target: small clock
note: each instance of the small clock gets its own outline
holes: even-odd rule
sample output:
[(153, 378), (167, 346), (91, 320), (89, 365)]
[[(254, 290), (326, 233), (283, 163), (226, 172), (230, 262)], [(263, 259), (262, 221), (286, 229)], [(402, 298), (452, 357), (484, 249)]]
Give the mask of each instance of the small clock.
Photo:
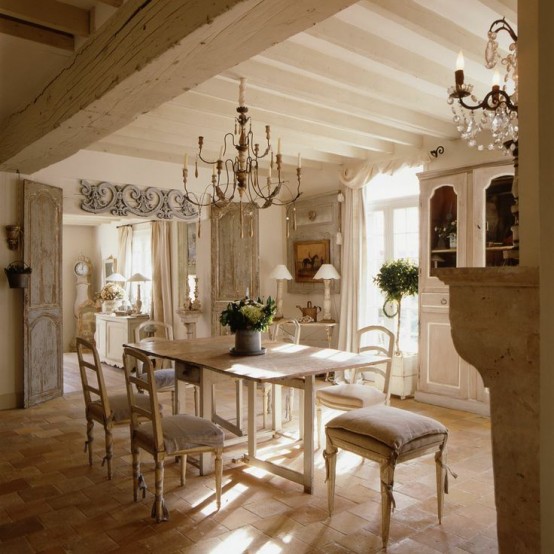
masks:
[(78, 277), (86, 277), (90, 275), (92, 267), (89, 259), (84, 257), (80, 257), (75, 263), (73, 268), (74, 274)]

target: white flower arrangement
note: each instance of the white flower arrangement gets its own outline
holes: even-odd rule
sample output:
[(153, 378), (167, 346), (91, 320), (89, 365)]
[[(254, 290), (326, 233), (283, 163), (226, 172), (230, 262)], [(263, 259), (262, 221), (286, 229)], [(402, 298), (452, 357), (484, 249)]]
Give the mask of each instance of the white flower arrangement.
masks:
[(103, 301), (108, 301), (113, 300), (122, 299), (126, 298), (126, 292), (122, 287), (115, 283), (109, 283), (104, 285), (98, 294), (98, 297)]

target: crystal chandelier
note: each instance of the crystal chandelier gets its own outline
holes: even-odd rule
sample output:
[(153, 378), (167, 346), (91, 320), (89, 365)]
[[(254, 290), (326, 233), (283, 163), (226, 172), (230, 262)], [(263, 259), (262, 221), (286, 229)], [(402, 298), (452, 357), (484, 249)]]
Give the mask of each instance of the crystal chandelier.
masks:
[[(267, 143), (260, 148), (260, 144), (255, 142), (250, 119), (247, 115), (248, 109), (245, 104), (245, 79), (241, 77), (239, 89), (239, 105), (236, 110), (239, 114), (235, 118), (235, 130), (226, 134), (217, 160), (210, 160), (204, 157), (203, 150), (204, 137), (199, 136), (198, 141), (199, 150), (195, 161), (195, 177), (198, 178), (198, 160), (212, 166), (211, 181), (200, 195), (188, 189), (188, 154), (185, 154), (183, 172), (184, 194), (187, 201), (200, 208), (213, 205), (222, 207), (233, 200), (241, 203), (241, 234), (242, 230), (243, 202), (254, 208), (263, 209), (275, 205), (288, 205), (296, 201), (300, 196), (301, 172), (301, 157), (299, 153), (296, 171), (296, 184), (290, 187), (282, 176), (281, 140), (279, 137), (276, 155), (270, 142), (270, 125), (265, 125), (265, 139)], [(225, 157), (228, 151), (232, 152), (227, 159)], [(262, 159), (265, 163), (262, 169)], [(265, 177), (261, 175), (263, 169)]]
[[(472, 93), (473, 85), (464, 83), (464, 62), (462, 52), (459, 53), (455, 74), (455, 85), (448, 89), (449, 96), (448, 102), (452, 107), (453, 119), (462, 138), (467, 141), (469, 146), (482, 150), (503, 149), (517, 157), (518, 131), (518, 78), (517, 55), (517, 34), (504, 18), (492, 22), (488, 32), (488, 40), (485, 52), (485, 64), (488, 69), (494, 68), (498, 62), (506, 68), (502, 86), (497, 69), (494, 74), (492, 88), (481, 101)], [(506, 31), (510, 36), (512, 41), (509, 47), (509, 53), (503, 58), (499, 55), (497, 36), (500, 31)], [(484, 130), (490, 131), (490, 139), (487, 145), (478, 142), (479, 135)], [(473, 104), (466, 103), (466, 97), (470, 97)]]

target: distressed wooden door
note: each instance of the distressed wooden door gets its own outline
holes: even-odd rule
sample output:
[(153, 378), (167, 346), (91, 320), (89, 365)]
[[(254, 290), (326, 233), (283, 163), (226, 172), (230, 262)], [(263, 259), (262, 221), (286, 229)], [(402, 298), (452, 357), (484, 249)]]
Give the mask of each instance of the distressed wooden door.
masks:
[(24, 260), (32, 269), (29, 287), (25, 290), (24, 313), (24, 407), (29, 407), (59, 396), (63, 395), (63, 349), (61, 265), (62, 253), (62, 189), (30, 181), (24, 181)]
[(250, 297), (256, 298), (259, 294), (259, 254), (258, 209), (243, 204), (243, 216), (241, 216), (239, 203), (231, 203), (222, 208), (213, 207), (211, 211), (211, 224), (212, 260), (211, 264), (212, 286), (212, 335), (219, 335), (224, 332), (219, 323), (219, 315), (229, 302), (244, 297), (247, 289)]

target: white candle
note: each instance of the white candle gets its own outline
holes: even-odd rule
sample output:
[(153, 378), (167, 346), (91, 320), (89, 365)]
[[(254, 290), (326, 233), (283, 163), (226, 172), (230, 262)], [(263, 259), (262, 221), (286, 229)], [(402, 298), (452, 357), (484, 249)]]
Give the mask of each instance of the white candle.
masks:
[(216, 164), (212, 164), (214, 165), (211, 167), (213, 167), (212, 174), (214, 177), (216, 174)]
[(245, 104), (245, 85), (246, 79), (241, 77), (239, 87), (239, 106), (244, 108)]
[(464, 68), (464, 58), (463, 53), (464, 52), (460, 51), (457, 57), (456, 66), (456, 70), (463, 70)]
[(221, 160), (223, 159), (224, 147), (222, 146), (220, 150), (219, 158), (217, 159)]
[(499, 86), (500, 84), (500, 76), (498, 70), (495, 70), (493, 75), (492, 82), (492, 86)]
[(301, 155), (302, 154), (298, 153), (298, 168), (301, 168)]
[(271, 165), (270, 163), (268, 170), (268, 178), (270, 178), (271, 180), (272, 174), (272, 170)]
[(281, 154), (281, 138), (278, 138), (277, 149), (277, 154)]
[(187, 168), (188, 164), (188, 155), (189, 154), (185, 153), (184, 158), (184, 168)]

